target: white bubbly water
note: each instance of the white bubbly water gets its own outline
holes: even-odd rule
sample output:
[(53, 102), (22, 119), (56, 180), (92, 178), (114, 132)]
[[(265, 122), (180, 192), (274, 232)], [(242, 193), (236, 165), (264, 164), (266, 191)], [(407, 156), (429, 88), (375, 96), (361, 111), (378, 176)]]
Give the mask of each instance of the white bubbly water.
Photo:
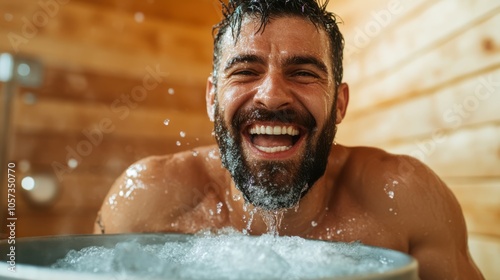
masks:
[(396, 265), (395, 261), (368, 250), (359, 250), (366, 246), (359, 243), (338, 243), (308, 240), (298, 237), (281, 237), (268, 234), (256, 237), (233, 233), (231, 234), (210, 234), (196, 235), (186, 241), (170, 241), (163, 244), (142, 245), (133, 240), (119, 243), (113, 248), (108, 248), (95, 246), (82, 249), (78, 251), (70, 250), (65, 258), (57, 260), (51, 267), (74, 271), (112, 274), (121, 278), (128, 276), (140, 276), (146, 279), (307, 279), (342, 276), (351, 276), (385, 272), (394, 269)]

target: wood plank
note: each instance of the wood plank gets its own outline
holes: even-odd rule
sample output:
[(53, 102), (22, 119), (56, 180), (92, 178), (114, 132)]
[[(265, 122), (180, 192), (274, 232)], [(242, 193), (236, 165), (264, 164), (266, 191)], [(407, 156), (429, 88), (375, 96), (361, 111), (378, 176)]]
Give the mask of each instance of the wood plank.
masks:
[[(52, 163), (56, 164), (67, 165), (69, 159), (73, 158), (78, 161), (78, 165), (77, 169), (94, 170), (101, 169), (106, 172), (119, 172), (132, 163), (143, 157), (151, 155), (169, 153), (167, 146), (175, 147), (175, 139), (124, 139), (111, 136), (102, 138), (98, 145), (93, 145), (84, 135), (44, 134), (21, 133), (16, 135), (16, 144), (11, 147), (13, 150), (13, 156), (10, 160), (19, 161), (24, 161), (30, 164), (34, 168), (36, 167), (42, 170), (53, 172)], [(170, 141), (171, 145), (167, 145)], [(90, 142), (92, 146), (88, 145)]]
[(400, 154), (407, 154), (415, 157), (427, 164), (441, 177), (456, 177), (460, 178), (471, 177), (500, 177), (500, 134), (500, 122), (480, 126), (465, 128), (457, 131), (453, 131), (448, 134), (443, 134), (433, 138), (429, 137), (418, 139), (404, 143), (394, 144), (380, 145), (381, 148), (393, 153)]
[[(14, 102), (13, 115), (13, 121), (17, 131), (26, 132), (36, 132), (83, 133), (83, 130), (99, 130), (108, 135), (131, 137), (161, 138), (178, 137), (182, 131), (187, 135), (206, 140), (210, 138), (213, 125), (209, 120), (205, 113), (187, 112), (176, 110), (165, 111), (161, 109), (151, 109), (141, 105), (141, 99), (136, 99), (132, 93), (128, 101), (118, 100), (109, 105), (88, 103), (84, 104), (40, 98), (34, 105), (27, 104), (23, 101), (21, 96), (17, 96)], [(169, 120), (168, 125), (163, 124), (165, 120)]]
[(385, 38), (387, 33), (390, 33), (407, 19), (405, 18), (410, 18), (424, 10), (429, 6), (434, 4), (433, 1), (425, 0), (410, 1), (388, 0), (367, 1), (355, 0), (347, 1), (330, 1), (328, 5), (328, 10), (338, 15), (340, 21), (339, 28), (344, 37), (345, 44), (344, 53), (345, 72), (349, 78), (349, 73), (358, 70), (364, 71), (362, 55), (380, 40)]
[(93, 226), (97, 212), (95, 209), (83, 208), (75, 208), (71, 209), (66, 209), (66, 211), (59, 211), (43, 210), (24, 212), (18, 212), (18, 220), (16, 224), (16, 237), (23, 237), (42, 236), (57, 235), (80, 234), (91, 234), (93, 230)]
[(500, 267), (498, 264), (498, 258), (500, 255), (500, 238), (489, 237), (485, 236), (471, 235), (469, 238), (469, 247), (471, 255), (480, 270), (485, 278), (486, 279), (491, 279), (491, 280), (500, 278)]
[(163, 20), (177, 22), (188, 25), (211, 26), (220, 20), (221, 14), (220, 9), (220, 5), (217, 0), (201, 0), (179, 1), (139, 1), (99, 0), (73, 0), (89, 5), (94, 5), (96, 9), (105, 9), (113, 11), (122, 11), (130, 14), (134, 14), (139, 12), (143, 14), (145, 18), (152, 17)]
[(11, 160), (19, 162), (24, 161), (33, 167), (48, 172), (54, 172), (53, 164), (66, 167), (68, 161), (72, 158), (78, 161), (78, 167), (72, 171), (80, 169), (94, 171), (100, 170), (99, 174), (113, 173), (120, 172), (135, 161), (148, 156), (174, 153), (214, 143), (212, 138), (209, 143), (201, 139), (188, 135), (184, 137), (178, 136), (170, 138), (148, 138), (138, 137), (126, 138), (109, 135), (101, 138), (96, 134), (91, 137), (95, 140), (94, 144), (82, 133), (75, 134), (53, 133), (35, 133), (23, 132), (15, 135), (15, 144), (11, 146), (12, 154)]
[[(110, 74), (60, 68), (56, 68), (47, 66), (44, 71), (44, 80), (43, 85), (39, 88), (21, 88), (21, 94), (30, 94), (37, 98), (55, 98), (66, 101), (81, 102), (87, 103), (92, 102), (98, 102), (106, 104), (111, 104), (116, 100), (120, 100), (123, 95), (130, 95), (140, 87), (144, 87), (144, 79), (127, 78)], [(171, 81), (167, 78), (158, 83), (155, 79), (146, 80), (147, 84), (151, 83), (151, 87), (147, 86), (147, 98), (141, 101), (141, 106), (154, 107), (160, 107), (165, 110), (172, 109), (191, 111), (205, 112), (206, 108), (205, 101), (205, 81), (198, 83), (193, 82), (189, 83), (184, 82), (180, 83), (176, 83)], [(145, 77), (152, 77), (145, 71)]]
[[(58, 193), (55, 199), (50, 204), (43, 206), (36, 205), (31, 202), (29, 193), (20, 186), (17, 189), (19, 194), (16, 206), (16, 209), (22, 212), (41, 211), (47, 211), (51, 213), (61, 211), (68, 211), (76, 209), (86, 208), (95, 210), (99, 209), (112, 184), (124, 170), (118, 172), (105, 174), (97, 174), (91, 170), (83, 170), (75, 169), (72, 173), (68, 173), (61, 181), (57, 181)], [(39, 175), (50, 176), (50, 173), (43, 173), (38, 171), (36, 166), (30, 172), (26, 173), (19, 172), (19, 182), (27, 176), (34, 176), (35, 180)], [(35, 185), (36, 188), (36, 180)]]
[(437, 91), (431, 92), (425, 95), (405, 100), (391, 106), (367, 112), (354, 118), (349, 118), (349, 107), (346, 119), (339, 126), (338, 138), (340, 142), (348, 143), (352, 145), (378, 145), (395, 144), (399, 142), (412, 141), (416, 138), (432, 137), (433, 134), (438, 134), (443, 131), (458, 130), (462, 127), (500, 121), (500, 114), (498, 114), (498, 104), (500, 104), (500, 68), (496, 70), (455, 83)]
[(472, 179), (464, 178), (460, 179), (456, 178), (443, 178), (458, 199), (462, 207), (467, 224), (468, 231), (473, 234), (478, 234), (500, 238), (500, 224), (498, 220), (500, 216), (500, 177), (495, 178), (482, 178)]
[[(429, 52), (420, 54), (397, 69), (393, 69), (389, 75), (373, 80), (351, 85), (352, 99), (350, 106), (350, 118), (358, 116), (372, 110), (378, 110), (383, 107), (389, 106), (407, 98), (426, 94), (462, 80), (488, 72), (499, 67), (500, 63), (500, 55), (498, 55), (500, 48), (496, 47), (497, 43), (500, 39), (500, 35), (496, 30), (500, 22), (500, 17), (493, 17), (465, 31), (461, 34)], [(489, 41), (487, 49), (484, 43), (485, 39)]]
[(438, 47), (442, 44), (454, 37), (459, 36), (465, 31), (473, 28), (481, 21), (498, 11), (500, 3), (489, 0), (479, 0), (466, 2), (452, 1), (428, 1), (427, 5), (417, 13), (406, 14), (402, 18), (396, 17), (397, 23), (385, 28), (383, 35), (371, 38), (369, 48), (360, 50), (361, 56), (353, 59), (364, 61), (362, 68), (351, 69), (350, 65), (346, 65), (346, 76), (353, 84), (372, 81), (396, 71), (408, 61)]
[[(146, 18), (141, 22), (137, 22), (131, 14), (121, 11), (99, 10), (92, 6), (75, 1), (70, 1), (63, 5), (51, 16), (46, 16), (47, 21), (42, 21), (36, 16), (42, 14), (44, 10), (28, 0), (22, 0), (7, 4), (2, 3), (0, 9), (12, 15), (11, 21), (0, 21), (0, 38), (13, 38), (12, 32), (18, 35), (17, 41), (8, 40), (0, 40), (0, 50), (37, 56), (47, 65), (80, 69), (115, 74), (120, 76), (142, 78), (146, 66), (160, 66), (162, 71), (169, 72), (169, 79), (173, 81), (205, 81), (211, 70), (212, 51), (211, 53), (212, 38), (210, 29), (183, 25), (154, 18)], [(33, 21), (35, 15), (33, 31), (29, 32), (24, 26), (28, 26), (27, 22)]]

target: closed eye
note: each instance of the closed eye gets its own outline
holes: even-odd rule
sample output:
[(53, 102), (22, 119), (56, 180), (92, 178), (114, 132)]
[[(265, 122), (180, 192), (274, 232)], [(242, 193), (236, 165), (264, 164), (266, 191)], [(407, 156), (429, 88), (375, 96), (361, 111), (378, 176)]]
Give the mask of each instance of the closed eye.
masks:
[(308, 71), (297, 71), (293, 73), (292, 72), (292, 76), (299, 76), (310, 77), (314, 77), (318, 78), (320, 76), (315, 73)]
[(232, 73), (232, 75), (236, 75), (249, 76), (257, 75), (258, 74), (254, 71), (248, 70), (238, 70), (240, 71), (236, 71)]

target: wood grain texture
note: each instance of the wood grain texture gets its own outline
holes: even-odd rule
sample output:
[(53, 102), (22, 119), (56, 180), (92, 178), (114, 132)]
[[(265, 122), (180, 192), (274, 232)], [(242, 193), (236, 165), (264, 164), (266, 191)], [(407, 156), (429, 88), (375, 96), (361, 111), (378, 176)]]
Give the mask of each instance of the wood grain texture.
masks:
[(344, 26), (348, 54), (345, 63), (345, 81), (350, 84), (351, 99), (345, 120), (340, 124), (337, 142), (349, 145), (361, 145), (376, 146), (394, 153), (408, 154), (418, 158), (428, 165), (446, 182), (461, 204), (469, 230), (471, 254), (487, 279), (496, 279), (500, 277), (496, 261), (500, 255), (500, 135), (500, 115), (498, 110), (500, 102), (500, 36), (497, 30), (500, 23), (500, 3), (496, 1), (481, 0), (475, 1), (425, 1), (412, 1), (412, 6), (397, 14), (387, 15), (389, 1), (375, 1), (367, 8), (354, 13), (355, 0), (346, 4), (347, 20), (352, 20)]

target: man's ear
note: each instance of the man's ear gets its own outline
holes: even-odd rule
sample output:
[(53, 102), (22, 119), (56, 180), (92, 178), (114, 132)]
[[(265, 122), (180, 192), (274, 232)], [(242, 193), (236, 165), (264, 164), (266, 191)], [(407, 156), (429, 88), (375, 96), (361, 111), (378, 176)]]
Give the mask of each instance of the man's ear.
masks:
[(206, 93), (206, 103), (207, 113), (210, 120), (210, 121), (214, 122), (215, 99), (215, 87), (214, 85), (212, 76), (211, 76), (207, 78)]
[(346, 114), (347, 108), (349, 101), (349, 88), (347, 83), (341, 83), (337, 90), (337, 94), (336, 113), (336, 124), (339, 124), (344, 118)]

